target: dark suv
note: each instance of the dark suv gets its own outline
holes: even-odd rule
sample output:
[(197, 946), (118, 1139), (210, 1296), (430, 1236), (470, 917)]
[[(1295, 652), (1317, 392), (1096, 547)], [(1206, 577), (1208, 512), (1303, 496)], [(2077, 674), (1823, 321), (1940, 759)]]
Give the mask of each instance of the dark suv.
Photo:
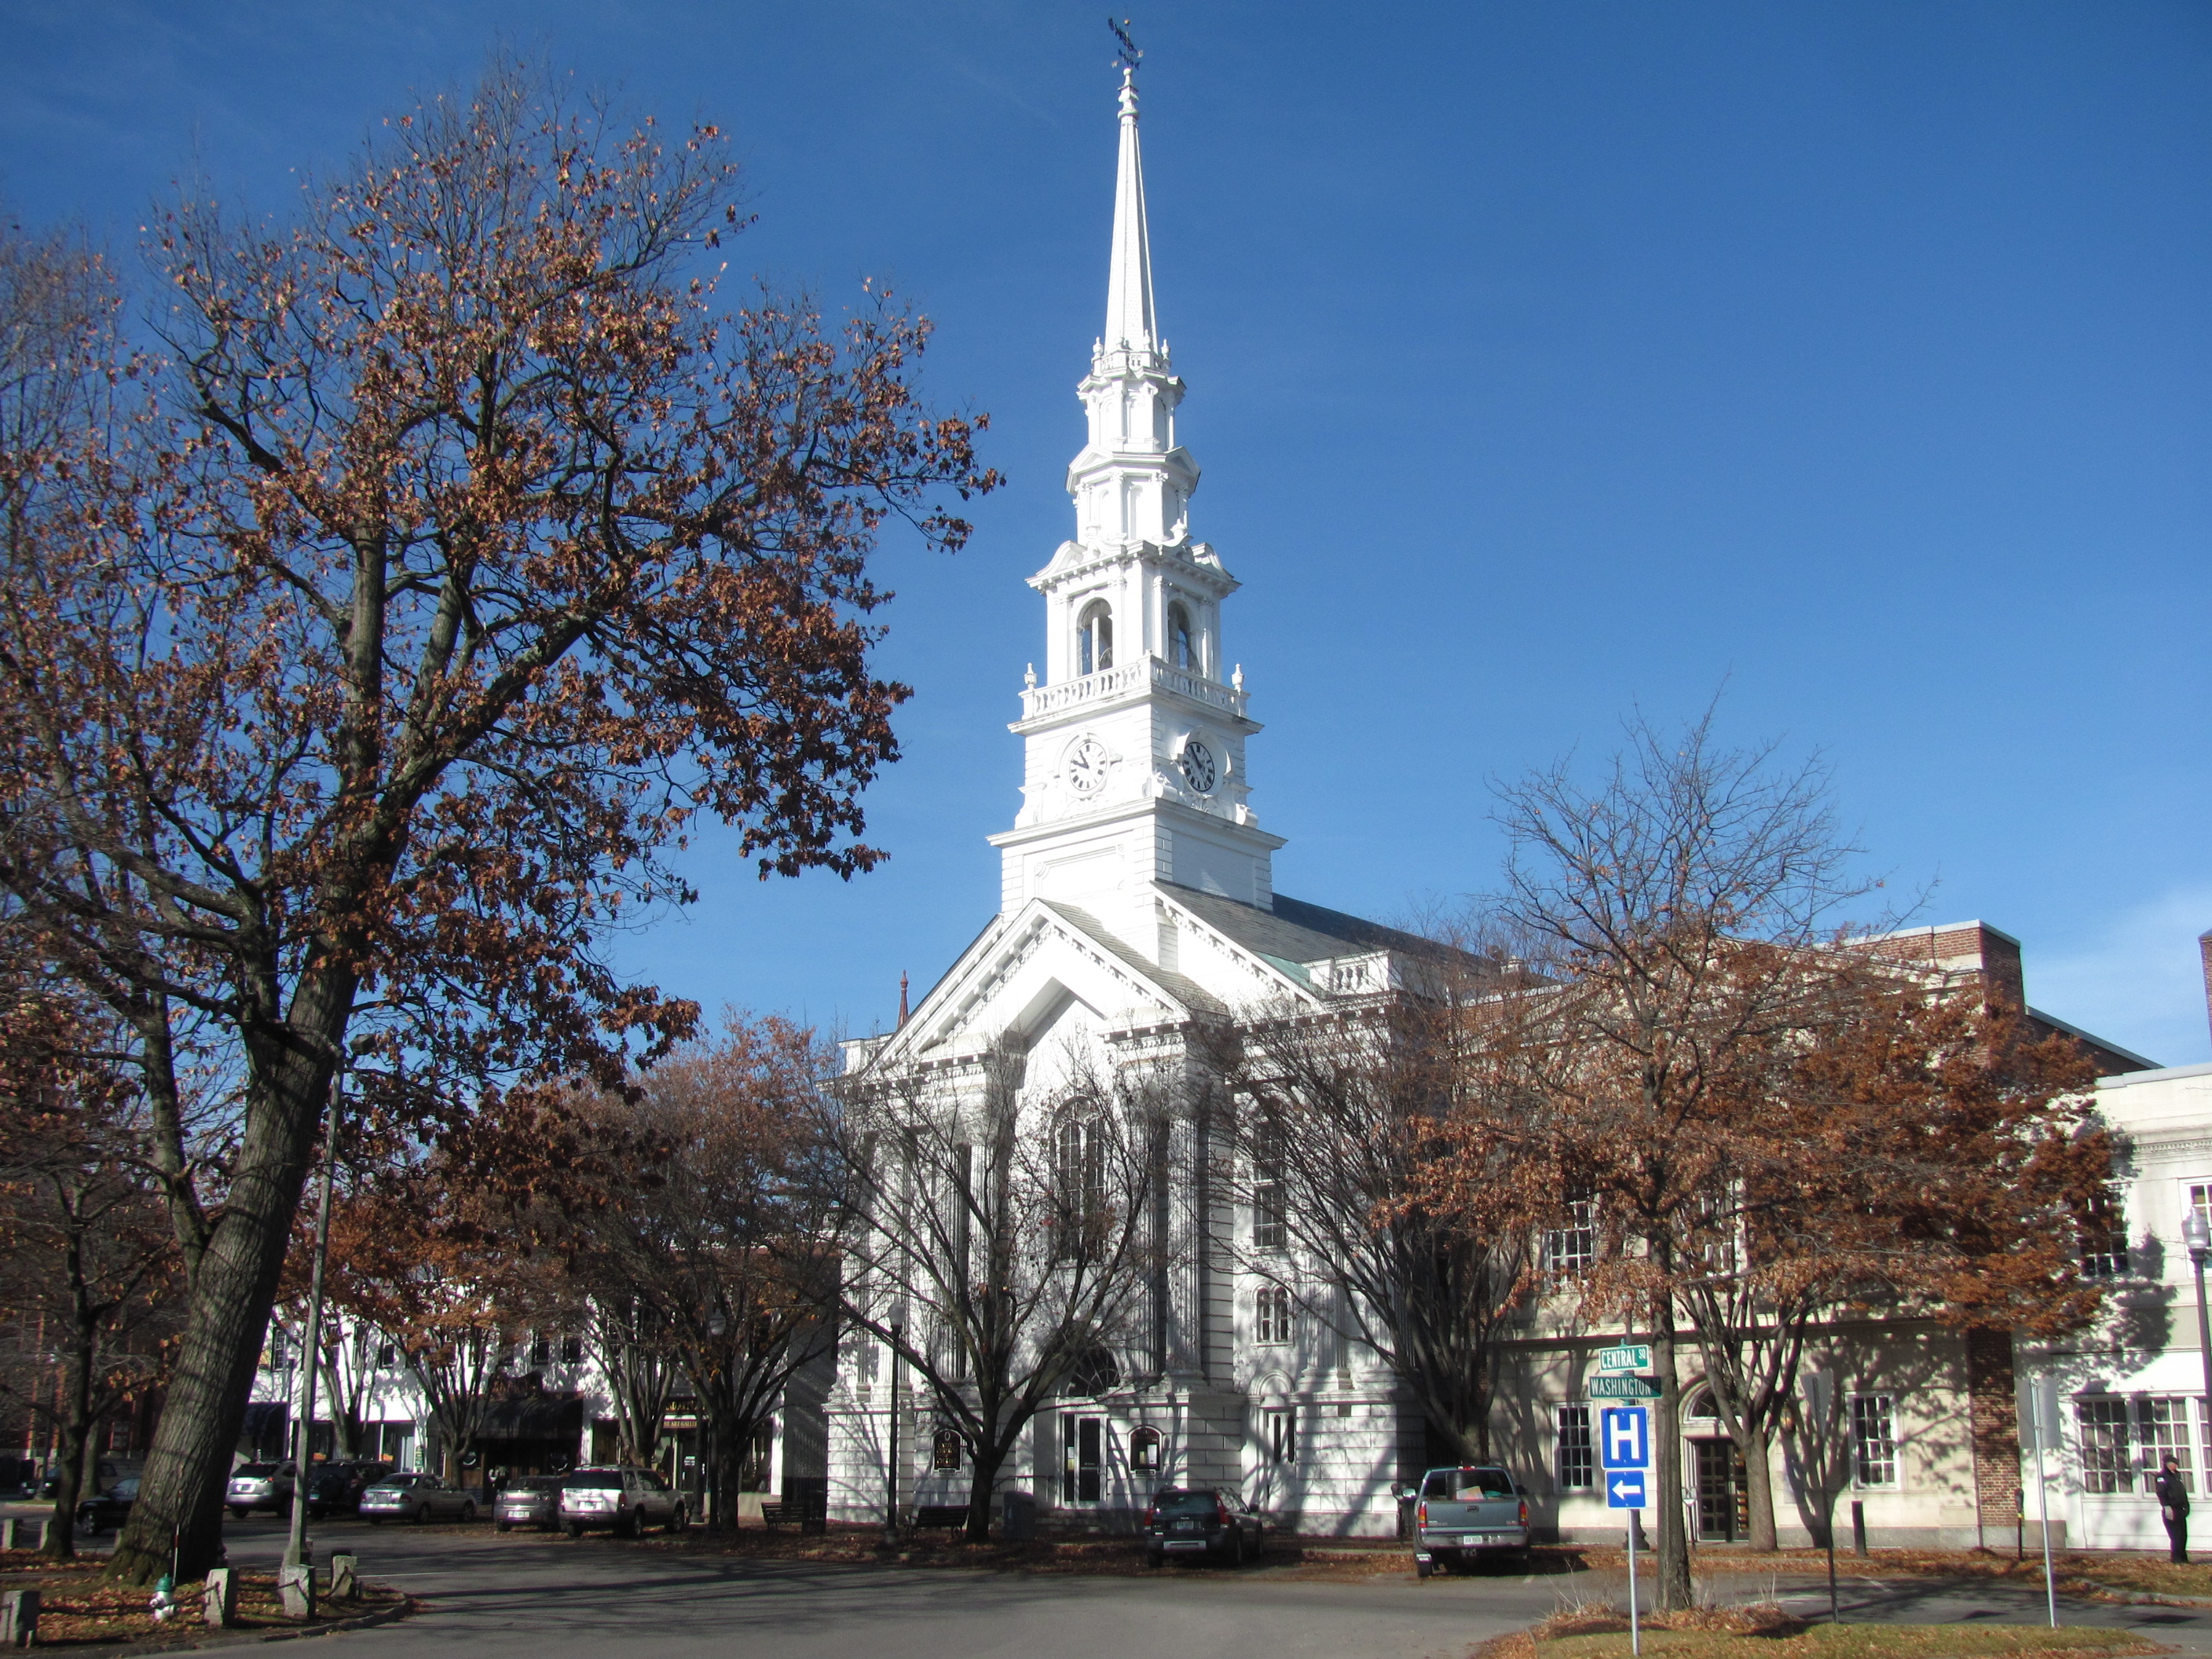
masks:
[(1146, 1513), (1144, 1529), (1150, 1565), (1161, 1566), (1168, 1556), (1190, 1554), (1226, 1558), (1238, 1564), (1259, 1558), (1263, 1546), (1265, 1528), (1262, 1516), (1236, 1493), (1220, 1489), (1164, 1489), (1156, 1493)]

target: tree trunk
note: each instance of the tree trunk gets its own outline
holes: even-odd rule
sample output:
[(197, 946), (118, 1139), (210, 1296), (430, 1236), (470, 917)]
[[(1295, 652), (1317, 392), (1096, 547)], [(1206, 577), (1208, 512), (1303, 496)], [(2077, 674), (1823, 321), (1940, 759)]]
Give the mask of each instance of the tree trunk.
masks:
[(1677, 1375), (1675, 1333), (1671, 1295), (1662, 1294), (1658, 1297), (1653, 1334), (1654, 1358), (1661, 1390), (1654, 1416), (1654, 1477), (1649, 1499), (1656, 1514), (1656, 1580), (1654, 1589), (1654, 1607), (1658, 1612), (1686, 1611), (1692, 1604), (1684, 1503), (1680, 1413), (1680, 1391)]
[(1748, 1536), (1749, 1548), (1755, 1553), (1772, 1553), (1778, 1548), (1771, 1468), (1771, 1437), (1765, 1429), (1747, 1421), (1743, 1434), (1735, 1443), (1745, 1469), (1749, 1528)]
[(82, 1487), (92, 1436), (89, 1418), (90, 1376), (85, 1356), (80, 1352), (67, 1361), (61, 1388), (59, 1455), (56, 1462), (56, 1492), (52, 1518), (46, 1529), (44, 1553), (58, 1559), (72, 1559), (75, 1553), (76, 1510)]
[(198, 1579), (221, 1560), (222, 1504), (232, 1460), (323, 1114), (331, 1075), (327, 1063), (311, 1060), (295, 1049), (252, 1092), (242, 1147), (222, 1212), (194, 1276), (185, 1330), (136, 1504), (111, 1561), (110, 1578), (143, 1584), (169, 1569), (172, 1528), (178, 1534), (178, 1570), (184, 1579)]
[(1000, 1470), (1006, 1460), (1006, 1453), (994, 1447), (979, 1449), (975, 1455), (964, 1536), (972, 1545), (988, 1542), (991, 1504)]

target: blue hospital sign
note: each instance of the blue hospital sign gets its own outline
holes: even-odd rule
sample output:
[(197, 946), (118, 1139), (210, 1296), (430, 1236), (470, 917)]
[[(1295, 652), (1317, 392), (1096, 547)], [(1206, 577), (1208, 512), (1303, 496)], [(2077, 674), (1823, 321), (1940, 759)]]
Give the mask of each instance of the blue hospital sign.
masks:
[(1650, 1410), (1645, 1407), (1623, 1406), (1605, 1407), (1600, 1413), (1600, 1436), (1602, 1466), (1606, 1470), (1639, 1470), (1650, 1468)]

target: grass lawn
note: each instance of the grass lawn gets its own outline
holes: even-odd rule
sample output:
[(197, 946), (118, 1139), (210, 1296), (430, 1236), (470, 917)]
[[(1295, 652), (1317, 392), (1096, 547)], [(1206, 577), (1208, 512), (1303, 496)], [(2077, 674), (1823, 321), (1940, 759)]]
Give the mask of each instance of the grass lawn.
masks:
[[(2093, 1627), (1976, 1625), (1927, 1626), (1820, 1623), (1788, 1633), (1749, 1634), (1723, 1630), (1647, 1630), (1641, 1638), (1644, 1653), (1674, 1659), (1977, 1659), (1980, 1656), (2030, 1656), (2051, 1654), (2142, 1655), (2164, 1650), (2130, 1632)], [(1626, 1631), (1530, 1638), (1527, 1659), (1627, 1659), (1631, 1643)]]

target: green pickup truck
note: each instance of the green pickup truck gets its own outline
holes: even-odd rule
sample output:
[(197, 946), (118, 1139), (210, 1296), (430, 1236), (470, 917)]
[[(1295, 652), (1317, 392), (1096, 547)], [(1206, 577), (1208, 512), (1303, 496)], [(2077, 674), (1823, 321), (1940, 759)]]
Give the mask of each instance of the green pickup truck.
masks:
[(1486, 1553), (1507, 1553), (1525, 1561), (1529, 1546), (1529, 1506), (1525, 1492), (1504, 1468), (1476, 1466), (1436, 1468), (1425, 1473), (1419, 1487), (1409, 1495), (1413, 1504), (1416, 1575), (1424, 1579), (1437, 1571), (1468, 1566)]

